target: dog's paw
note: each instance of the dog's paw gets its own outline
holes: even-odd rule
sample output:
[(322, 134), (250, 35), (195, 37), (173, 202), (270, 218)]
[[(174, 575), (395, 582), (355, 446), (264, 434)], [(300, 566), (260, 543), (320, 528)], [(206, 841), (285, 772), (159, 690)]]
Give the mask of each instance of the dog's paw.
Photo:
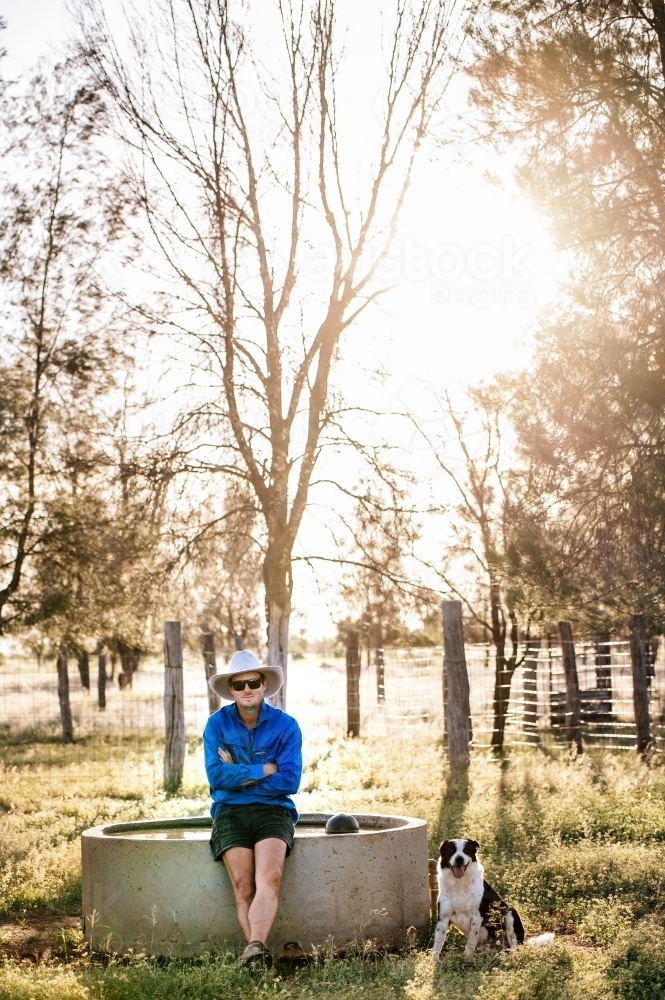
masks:
[(432, 965), (436, 966), (439, 962), (440, 958), (440, 955), (435, 952), (432, 952), (431, 957), (431, 961)]
[(473, 959), (475, 952), (475, 948), (471, 946), (467, 945), (464, 951), (464, 955), (466, 959)]

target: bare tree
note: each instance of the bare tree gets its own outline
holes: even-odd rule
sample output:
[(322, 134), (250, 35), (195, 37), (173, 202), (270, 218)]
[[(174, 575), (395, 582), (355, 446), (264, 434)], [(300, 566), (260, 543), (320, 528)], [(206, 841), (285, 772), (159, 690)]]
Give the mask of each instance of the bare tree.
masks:
[[(446, 394), (445, 407), (453, 435), (447, 442), (431, 442), (438, 468), (453, 486), (457, 499), (452, 508), (452, 539), (442, 568), (424, 559), (429, 569), (435, 571), (449, 592), (461, 600), (471, 618), (484, 627), (495, 648), (494, 718), (491, 745), (496, 753), (503, 751), (505, 728), (512, 681), (515, 670), (524, 662), (525, 650), (520, 656), (520, 639), (524, 635), (528, 647), (533, 619), (542, 612), (540, 592), (529, 576), (520, 572), (520, 506), (523, 481), (504, 466), (502, 457), (501, 410), (491, 390), (475, 390), (471, 395), (481, 427), (470, 434), (461, 414), (457, 413)], [(439, 507), (439, 512), (450, 516), (450, 507)]]
[(413, 547), (419, 536), (420, 528), (409, 500), (408, 491), (413, 482), (406, 478), (402, 483), (385, 468), (382, 476), (367, 484), (355, 503), (352, 520), (346, 525), (353, 540), (348, 561), (340, 556), (340, 563), (346, 570), (341, 582), (340, 595), (349, 618), (339, 626), (345, 633), (349, 627), (357, 628), (368, 648), (381, 649), (384, 642), (393, 643), (407, 632), (404, 618), (418, 607), (420, 595), (409, 576), (405, 561), (413, 554)]
[[(128, 7), (127, 31), (121, 38), (110, 29), (102, 0), (78, 0), (81, 46), (100, 83), (116, 101), (119, 126), (132, 154), (133, 176), (147, 215), (150, 251), (170, 268), (168, 327), (190, 344), (210, 395), (193, 412), (200, 424), (218, 427), (213, 445), (222, 452), (209, 467), (243, 479), (252, 489), (266, 529), (263, 577), (268, 625), (268, 662), (286, 667), (292, 588), (292, 555), (320, 451), (333, 431), (335, 405), (330, 378), (340, 353), (342, 335), (386, 288), (380, 270), (394, 237), (415, 162), (445, 88), (448, 51), (465, 4), (456, 0), (394, 0), (392, 29), (372, 37), (378, 69), (384, 69), (381, 121), (362, 145), (345, 131), (337, 95), (342, 63), (334, 0), (280, 0), (264, 5), (251, 33), (246, 5), (225, 0), (154, 0), (147, 18), (145, 4)], [(312, 296), (303, 277), (303, 263), (314, 242), (330, 247), (320, 262), (320, 294)]]
[(191, 574), (193, 585), (190, 592), (195, 605), (191, 613), (202, 633), (220, 631), (234, 648), (257, 647), (260, 643), (259, 633), (262, 550), (257, 529), (257, 509), (252, 491), (242, 480), (230, 479), (224, 498), (222, 511), (217, 517), (208, 510), (203, 511), (204, 523), (200, 530), (194, 531), (182, 556), (185, 563), (185, 574)]

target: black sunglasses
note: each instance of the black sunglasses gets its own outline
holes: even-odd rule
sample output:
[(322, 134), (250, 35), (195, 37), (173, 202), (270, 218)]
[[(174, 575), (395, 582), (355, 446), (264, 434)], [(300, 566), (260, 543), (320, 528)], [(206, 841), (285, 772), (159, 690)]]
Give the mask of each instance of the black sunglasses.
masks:
[(243, 691), (247, 685), (252, 690), (256, 690), (263, 684), (264, 680), (263, 676), (258, 678), (233, 681), (230, 682), (230, 686), (234, 691), (239, 692)]

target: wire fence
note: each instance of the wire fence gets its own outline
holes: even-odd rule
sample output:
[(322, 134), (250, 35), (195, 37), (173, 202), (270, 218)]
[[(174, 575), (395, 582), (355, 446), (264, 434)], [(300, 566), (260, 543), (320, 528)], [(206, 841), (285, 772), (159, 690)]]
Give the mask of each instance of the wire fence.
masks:
[[(440, 740), (444, 737), (443, 654), (441, 647), (430, 647), (361, 652), (360, 685), (360, 736), (410, 743), (425, 738)], [(85, 746), (86, 759), (103, 759), (106, 747), (119, 741), (157, 759), (164, 734), (164, 663), (159, 657), (145, 657), (127, 684), (127, 675), (104, 676), (105, 707), (100, 707), (97, 695), (96, 664), (93, 660), (88, 690), (73, 659), (68, 666), (69, 697), (75, 742)], [(576, 652), (584, 742), (620, 749), (635, 747), (635, 724), (630, 650), (628, 641), (606, 643), (601, 658), (593, 644), (576, 644)], [(0, 663), (0, 741), (7, 743), (42, 741), (51, 748), (46, 760), (58, 761), (58, 744), (62, 734), (56, 663), (13, 655)], [(560, 648), (543, 646), (516, 670), (511, 682), (505, 745), (534, 745), (546, 741), (565, 741), (565, 679)], [(289, 661), (287, 708), (302, 727), (306, 747), (347, 735), (346, 666), (339, 649), (325, 654), (307, 654)], [(492, 732), (495, 666), (493, 646), (471, 645), (466, 647), (474, 747), (489, 747)], [(192, 749), (197, 745), (208, 714), (208, 694), (203, 661), (194, 653), (186, 651), (183, 669), (186, 735)], [(649, 690), (652, 741), (656, 750), (665, 750), (665, 659), (662, 642), (654, 662), (650, 665)]]

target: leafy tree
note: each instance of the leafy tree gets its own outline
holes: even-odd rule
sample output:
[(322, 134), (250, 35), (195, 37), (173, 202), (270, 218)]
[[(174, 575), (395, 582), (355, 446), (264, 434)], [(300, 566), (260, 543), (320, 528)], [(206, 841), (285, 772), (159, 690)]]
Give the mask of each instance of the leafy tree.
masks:
[(548, 516), (540, 517), (539, 544), (548, 550), (561, 585), (552, 600), (590, 628), (619, 627), (630, 611), (645, 611), (653, 629), (661, 629), (665, 610), (665, 355), (663, 346), (665, 267), (663, 156), (665, 152), (665, 7), (662, 2), (643, 3), (615, 2), (490, 4), (476, 21), (473, 33), (477, 50), (470, 71), (477, 82), (473, 98), (482, 111), (489, 141), (499, 147), (513, 141), (518, 152), (517, 180), (549, 220), (558, 245), (571, 263), (556, 304), (539, 322), (533, 369), (508, 385), (522, 458)]
[(1, 96), (0, 139), (3, 154), (0, 184), (0, 278), (3, 337), (0, 388), (0, 631), (36, 614), (21, 586), (31, 563), (45, 545), (68, 534), (70, 521), (60, 492), (70, 456), (90, 433), (90, 414), (97, 412), (98, 396), (110, 388), (114, 358), (111, 333), (116, 318), (106, 299), (100, 273), (108, 252), (122, 235), (126, 203), (96, 140), (106, 113), (97, 92), (87, 87), (74, 63), (41, 70), (23, 92), (8, 87)]

